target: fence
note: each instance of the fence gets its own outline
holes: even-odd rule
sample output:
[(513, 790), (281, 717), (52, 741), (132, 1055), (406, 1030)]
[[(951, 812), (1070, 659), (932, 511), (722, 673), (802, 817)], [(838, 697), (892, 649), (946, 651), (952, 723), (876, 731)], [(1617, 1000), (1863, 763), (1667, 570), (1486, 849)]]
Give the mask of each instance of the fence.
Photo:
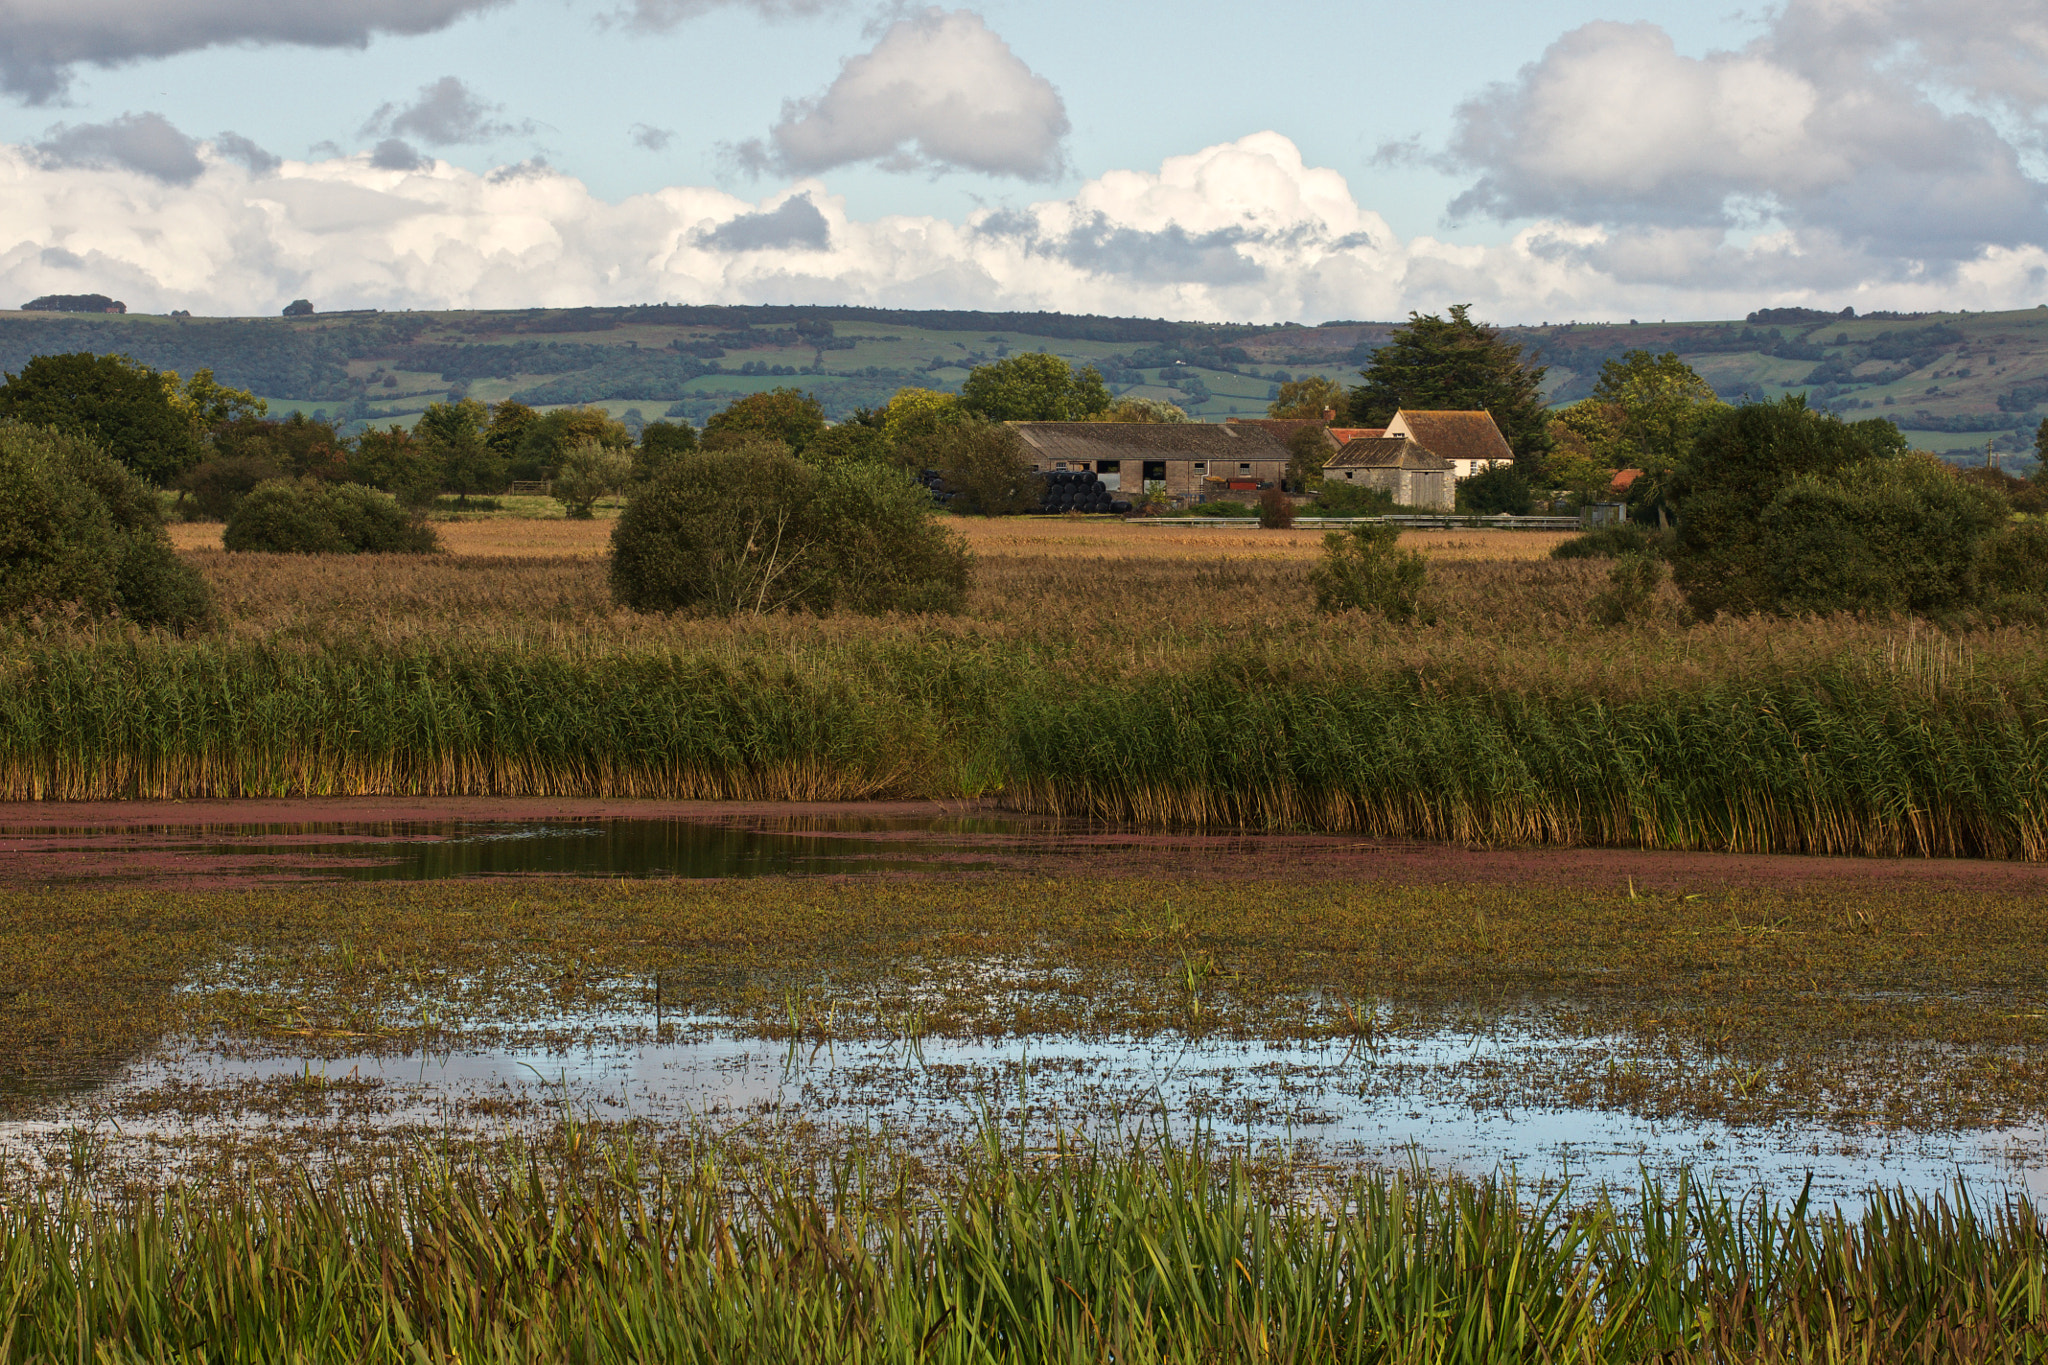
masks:
[[(1294, 528), (1339, 527), (1368, 523), (1387, 523), (1406, 529), (1458, 529), (1536, 531), (1578, 531), (1588, 524), (1580, 515), (1560, 516), (1461, 515), (1404, 514), (1370, 517), (1295, 517)], [(1241, 527), (1257, 524), (1254, 517), (1160, 517), (1139, 519), (1145, 524), (1182, 527), (1187, 526)]]

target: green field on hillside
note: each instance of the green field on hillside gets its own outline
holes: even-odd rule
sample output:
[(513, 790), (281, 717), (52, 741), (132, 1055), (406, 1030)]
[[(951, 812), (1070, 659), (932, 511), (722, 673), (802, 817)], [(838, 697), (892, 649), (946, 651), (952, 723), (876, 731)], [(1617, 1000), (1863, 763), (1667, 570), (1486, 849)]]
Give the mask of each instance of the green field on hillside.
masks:
[[(466, 394), (492, 403), (513, 397), (541, 408), (590, 403), (621, 417), (703, 419), (738, 396), (785, 384), (814, 391), (834, 418), (880, 403), (906, 384), (956, 390), (974, 365), (1041, 349), (1102, 370), (1114, 391), (1174, 401), (1205, 420), (1262, 415), (1278, 383), (1316, 373), (1348, 384), (1392, 329), (1392, 322), (1259, 327), (1037, 314), (922, 313), (850, 308), (649, 308), (339, 314), (302, 319), (213, 319), (0, 312), (0, 370), (15, 371), (32, 355), (78, 350), (117, 351), (180, 374), (210, 366), (223, 381), (267, 397), (276, 412), (302, 411), (351, 424), (410, 423), (428, 403)], [(1728, 400), (1801, 392), (1846, 416), (1888, 416), (1918, 445), (1967, 460), (1993, 444), (1999, 453), (2031, 452), (2033, 432), (2048, 411), (2048, 306), (2016, 313), (1836, 316), (1787, 310), (1751, 321), (1576, 325), (1507, 328), (1507, 335), (1551, 367), (1545, 391), (1557, 402), (1584, 396), (1604, 362), (1633, 349), (1678, 352)]]

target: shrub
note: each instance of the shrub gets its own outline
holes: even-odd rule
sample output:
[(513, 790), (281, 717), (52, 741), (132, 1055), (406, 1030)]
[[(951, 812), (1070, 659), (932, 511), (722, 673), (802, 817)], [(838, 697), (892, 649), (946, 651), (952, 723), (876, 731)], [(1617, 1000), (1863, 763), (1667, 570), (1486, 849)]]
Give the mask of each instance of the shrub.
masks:
[(1666, 564), (1653, 552), (1640, 550), (1621, 554), (1609, 572), (1609, 587), (1591, 601), (1591, 615), (1597, 623), (1608, 626), (1618, 626), (1640, 621), (1648, 616), (1654, 607), (1656, 595), (1667, 574)]
[(632, 479), (634, 463), (628, 451), (586, 442), (573, 447), (563, 454), (552, 484), (552, 495), (564, 505), (570, 519), (592, 519), (597, 499), (623, 490)]
[(176, 508), (185, 521), (226, 521), (242, 498), (260, 484), (284, 477), (284, 471), (272, 460), (258, 456), (231, 455), (212, 458), (187, 471), (176, 483), (182, 495)]
[(1666, 539), (1638, 522), (1620, 522), (1599, 526), (1555, 546), (1551, 552), (1553, 559), (1617, 558), (1628, 555), (1662, 555)]
[(667, 471), (632, 494), (614, 531), (610, 577), (614, 600), (629, 609), (654, 612), (701, 611), (718, 615), (793, 610), (828, 611), (836, 606), (859, 612), (957, 610), (964, 597), (970, 564), (964, 546), (936, 521), (928, 492), (908, 475), (882, 466), (858, 464), (824, 471), (795, 459), (778, 443), (760, 442), (725, 449), (693, 452), (678, 457)]
[(1427, 579), (1426, 559), (1419, 553), (1397, 549), (1398, 529), (1387, 524), (1367, 524), (1325, 534), (1323, 562), (1310, 573), (1319, 610), (1330, 612), (1355, 609), (1376, 612), (1396, 623), (1418, 618), (1420, 595)]
[(1391, 493), (1378, 488), (1325, 479), (1317, 490), (1314, 498), (1304, 510), (1310, 514), (1320, 516), (1383, 516), (1393, 512), (1395, 504)]
[(141, 624), (183, 629), (203, 622), (210, 613), (207, 589), (197, 572), (176, 557), (164, 532), (158, 502), (149, 488), (92, 442), (75, 435), (0, 420), (0, 612), (10, 617), (73, 606), (93, 616), (117, 613)]
[(428, 553), (440, 549), (433, 529), (415, 519), (390, 495), (357, 483), (333, 485), (310, 480), (276, 480), (257, 486), (236, 508), (222, 535), (226, 550), (284, 553)]
[(1021, 513), (1038, 507), (1044, 482), (1034, 470), (1020, 438), (1008, 427), (996, 422), (967, 419), (935, 427), (929, 434), (906, 441), (898, 452), (911, 468), (937, 469), (956, 495), (951, 509), (973, 515), (991, 516)]
[(1260, 527), (1268, 529), (1287, 529), (1293, 526), (1295, 515), (1294, 503), (1278, 488), (1270, 488), (1263, 491), (1259, 499), (1258, 516)]
[(1533, 491), (1526, 477), (1510, 463), (1496, 463), (1456, 483), (1456, 494), (1458, 509), (1475, 515), (1528, 515), (1533, 508)]
[(1257, 510), (1248, 504), (1230, 499), (1221, 499), (1214, 501), (1200, 503), (1185, 509), (1185, 515), (1219, 518), (1239, 518), (1250, 519), (1258, 515)]

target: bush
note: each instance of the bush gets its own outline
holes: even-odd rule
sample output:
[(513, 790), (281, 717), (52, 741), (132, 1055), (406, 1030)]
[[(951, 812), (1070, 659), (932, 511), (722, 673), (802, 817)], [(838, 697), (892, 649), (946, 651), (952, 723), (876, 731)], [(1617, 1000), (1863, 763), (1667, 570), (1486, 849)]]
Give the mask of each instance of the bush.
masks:
[(1318, 489), (1314, 498), (1303, 510), (1311, 516), (1384, 516), (1392, 513), (1395, 506), (1392, 493), (1378, 488), (1325, 479)]
[(440, 549), (434, 530), (413, 518), (392, 495), (358, 484), (326, 484), (310, 480), (276, 480), (257, 486), (236, 508), (222, 535), (226, 550), (284, 553), (429, 553)]
[(612, 536), (611, 586), (615, 602), (634, 611), (701, 611), (722, 616), (792, 610), (826, 612), (836, 607), (859, 612), (959, 610), (968, 583), (969, 559), (964, 545), (936, 521), (928, 491), (903, 472), (871, 464), (823, 470), (797, 460), (780, 443), (757, 443), (679, 455), (662, 475), (633, 492)]
[(1287, 529), (1292, 527), (1295, 519), (1294, 503), (1276, 487), (1262, 492), (1258, 505), (1258, 516), (1260, 527), (1268, 529)]
[(552, 496), (564, 505), (568, 517), (572, 519), (592, 519), (597, 499), (623, 490), (633, 480), (634, 460), (627, 451), (587, 442), (573, 447), (563, 454), (552, 484)]
[(1318, 608), (1326, 613), (1353, 609), (1377, 612), (1395, 623), (1418, 619), (1420, 595), (1427, 577), (1426, 561), (1421, 554), (1397, 549), (1398, 529), (1387, 524), (1369, 524), (1325, 534), (1323, 562), (1310, 574)]
[(1038, 507), (1044, 486), (1016, 433), (1003, 424), (975, 419), (966, 419), (941, 425), (899, 447), (899, 458), (912, 468), (937, 469), (956, 495), (951, 510), (974, 515), (991, 516), (1023, 513)]
[(243, 498), (259, 484), (284, 477), (284, 471), (272, 460), (258, 456), (216, 456), (187, 471), (177, 482), (181, 495), (176, 509), (183, 520), (225, 522)]
[(1607, 626), (1618, 626), (1644, 620), (1653, 609), (1657, 592), (1668, 574), (1664, 562), (1652, 552), (1636, 551), (1619, 555), (1609, 574), (1609, 587), (1591, 601), (1591, 615), (1597, 623)]
[(1185, 515), (1218, 518), (1236, 518), (1251, 519), (1258, 515), (1257, 509), (1248, 504), (1230, 499), (1224, 499), (1197, 504), (1185, 510)]
[(1533, 491), (1527, 479), (1511, 463), (1496, 463), (1456, 483), (1456, 499), (1458, 510), (1476, 515), (1528, 515), (1533, 508)]
[(197, 572), (174, 555), (164, 531), (159, 506), (151, 490), (92, 442), (77, 436), (0, 420), (0, 613), (12, 617), (72, 607), (94, 616), (117, 613), (141, 624), (183, 629), (203, 622), (211, 614), (207, 588)]
[(1621, 522), (1599, 526), (1559, 544), (1550, 552), (1553, 559), (1618, 558), (1629, 555), (1660, 555), (1665, 552), (1666, 538), (1639, 523)]

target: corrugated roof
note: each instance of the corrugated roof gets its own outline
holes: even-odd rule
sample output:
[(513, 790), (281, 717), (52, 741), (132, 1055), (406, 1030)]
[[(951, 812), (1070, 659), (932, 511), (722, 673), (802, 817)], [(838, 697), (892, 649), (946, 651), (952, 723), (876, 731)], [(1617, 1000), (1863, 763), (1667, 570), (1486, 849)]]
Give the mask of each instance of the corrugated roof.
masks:
[(1453, 469), (1451, 463), (1406, 436), (1355, 439), (1347, 443), (1325, 464), (1325, 468), (1395, 468), (1439, 471)]
[(1070, 422), (1016, 422), (1008, 424), (1039, 458), (1089, 462), (1106, 459), (1286, 460), (1290, 457), (1284, 440), (1257, 424)]
[(1447, 460), (1513, 461), (1513, 453), (1490, 413), (1483, 411), (1411, 411), (1403, 409), (1387, 430), (1403, 425), (1408, 435), (1435, 454)]

